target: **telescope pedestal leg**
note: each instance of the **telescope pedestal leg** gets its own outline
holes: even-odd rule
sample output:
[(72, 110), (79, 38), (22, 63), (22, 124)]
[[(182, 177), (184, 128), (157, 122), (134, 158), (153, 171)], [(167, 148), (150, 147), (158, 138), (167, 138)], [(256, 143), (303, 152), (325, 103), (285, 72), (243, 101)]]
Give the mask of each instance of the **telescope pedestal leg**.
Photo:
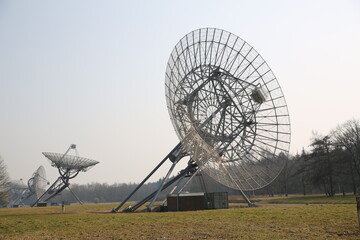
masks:
[(81, 205), (83, 205), (83, 203), (72, 190), (70, 187), (71, 186), (67, 186), (70, 191), (72, 194)]
[(252, 202), (251, 202), (244, 192), (240, 189), (239, 189), (241, 194), (246, 201), (249, 207), (255, 207), (256, 205)]
[(61, 179), (61, 177), (59, 177), (44, 193), (30, 206), (33, 207), (39, 202), (39, 201), (43, 199), (43, 198), (49, 191), (53, 189), (54, 185), (55, 187)]
[(148, 211), (151, 211), (151, 209), (162, 189), (165, 183), (169, 177), (171, 173), (176, 165), (178, 161), (175, 161), (170, 168), (166, 176), (163, 180), (160, 187), (159, 188), (156, 193), (155, 197), (153, 198), (151, 202), (147, 207)]

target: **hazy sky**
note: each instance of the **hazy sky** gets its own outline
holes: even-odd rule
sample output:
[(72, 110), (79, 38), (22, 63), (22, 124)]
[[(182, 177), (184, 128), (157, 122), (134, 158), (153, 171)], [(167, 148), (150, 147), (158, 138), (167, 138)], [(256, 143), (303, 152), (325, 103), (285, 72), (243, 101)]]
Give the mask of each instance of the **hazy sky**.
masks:
[[(360, 1), (313, 1), (156, 1), (9, 1), (0, 0), (0, 154), (5, 161), (11, 178), (28, 180), (40, 164), (46, 168), (48, 180), (52, 181), (59, 175), (40, 152), (65, 152), (70, 144), (76, 143), (80, 155), (100, 161), (98, 165), (74, 179), (72, 183), (102, 182), (139, 182), (178, 142), (167, 111), (164, 86), (166, 65), (172, 49), (182, 37), (193, 30), (204, 27), (221, 28), (241, 37), (256, 49), (268, 63), (281, 85), (288, 104), (292, 127), (292, 140), (290, 152), (295, 153), (308, 145), (313, 130), (325, 134), (340, 123), (353, 118), (360, 118)], [(154, 178), (161, 177), (165, 169)]]

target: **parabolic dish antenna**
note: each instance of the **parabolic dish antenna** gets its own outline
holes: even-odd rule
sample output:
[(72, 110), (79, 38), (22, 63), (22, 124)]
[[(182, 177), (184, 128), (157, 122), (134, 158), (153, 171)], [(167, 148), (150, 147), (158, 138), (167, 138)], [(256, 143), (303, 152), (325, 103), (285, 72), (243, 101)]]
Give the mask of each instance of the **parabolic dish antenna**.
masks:
[(212, 28), (202, 28), (194, 31), (184, 36), (175, 47), (168, 62), (166, 73), (166, 96), (169, 113), (176, 132), (186, 151), (204, 172), (219, 182), (229, 187), (244, 190), (255, 190), (266, 186), (276, 178), (283, 168), (285, 161), (283, 154), (287, 154), (290, 146), (290, 121), (286, 102), (278, 81), (269, 66), (256, 50), (246, 42), (237, 36), (223, 30)]
[(36, 198), (36, 199), (42, 195), (45, 191), (45, 188), (48, 183), (46, 179), (46, 175), (45, 170), (43, 166), (40, 166), (33, 174), (31, 178), (28, 180), (27, 184), (27, 188), (24, 189), (23, 192), (18, 199), (14, 201), (13, 205), (25, 205), (26, 201), (32, 197), (33, 196), (37, 197)]
[(68, 155), (68, 153), (65, 157), (64, 154), (58, 153), (43, 152), (43, 155), (51, 161), (52, 166), (62, 170), (63, 171), (70, 170), (73, 172), (77, 172), (81, 171), (85, 172), (98, 163), (97, 161), (86, 158), (73, 155)]
[[(173, 163), (158, 190), (134, 206), (122, 211), (133, 211), (150, 199), (148, 210), (152, 207), (160, 192), (176, 181), (180, 181), (184, 176), (191, 176), (185, 186), (200, 169), (219, 182), (229, 187), (239, 190), (251, 207), (252, 204), (243, 191), (259, 189), (269, 184), (277, 177), (284, 167), (290, 144), (290, 121), (286, 102), (280, 86), (270, 67), (255, 49), (242, 39), (231, 33), (217, 28), (202, 28), (191, 32), (182, 38), (176, 45), (171, 54), (167, 65), (165, 81), (165, 92), (169, 114), (180, 142), (118, 207), (114, 208), (113, 212), (118, 211), (124, 204), (167, 159)], [(170, 174), (176, 164), (185, 156), (190, 156), (188, 166), (173, 178), (169, 179)]]
[(28, 182), (28, 186), (31, 193), (35, 194), (37, 200), (45, 191), (46, 186), (49, 184), (49, 183), (46, 178), (46, 174), (45, 170), (43, 166), (40, 166), (35, 172), (29, 180)]
[[(70, 185), (69, 181), (77, 176), (80, 171), (85, 172), (95, 165), (100, 162), (86, 158), (84, 158), (79, 156), (75, 144), (71, 144), (65, 153), (61, 154), (62, 153), (57, 153), (43, 152), (43, 155), (50, 160), (52, 166), (57, 168), (59, 172), (60, 176), (37, 200), (32, 206), (35, 206), (38, 202), (42, 201), (46, 202), (57, 195), (61, 192), (67, 187), (77, 200), (78, 202), (82, 204), (80, 200), (74, 193), (69, 186)], [(70, 150), (74, 150), (77, 155), (72, 155), (68, 154)]]

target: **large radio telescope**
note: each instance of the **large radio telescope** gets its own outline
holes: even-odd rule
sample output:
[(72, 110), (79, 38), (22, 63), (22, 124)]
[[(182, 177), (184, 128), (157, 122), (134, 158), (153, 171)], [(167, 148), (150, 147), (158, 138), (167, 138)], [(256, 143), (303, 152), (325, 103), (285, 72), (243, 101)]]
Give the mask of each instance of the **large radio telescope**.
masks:
[[(50, 160), (52, 166), (57, 168), (60, 175), (58, 179), (42, 194), (32, 206), (34, 206), (39, 202), (44, 200), (46, 202), (60, 193), (67, 187), (81, 205), (82, 203), (78, 197), (74, 193), (71, 189), (69, 185), (70, 185), (69, 181), (77, 176), (81, 170), (82, 171), (85, 172), (95, 165), (100, 162), (79, 156), (75, 144), (71, 144), (65, 153), (61, 154), (62, 153), (57, 153), (43, 152), (43, 155)], [(70, 150), (74, 150), (77, 155), (72, 155), (68, 154)]]
[(169, 113), (176, 132), (186, 151), (200, 167), (210, 176), (219, 182), (232, 188), (244, 190), (254, 190), (264, 187), (276, 178), (284, 166), (284, 158), (280, 155), (288, 153), (290, 142), (290, 124), (288, 111), (284, 96), (276, 78), (268, 65), (258, 52), (246, 42), (240, 38), (226, 31), (213, 28), (205, 28), (193, 31), (181, 39), (172, 52), (166, 69), (166, 96)]
[[(283, 169), (290, 144), (290, 121), (286, 102), (280, 86), (270, 67), (255, 49), (242, 39), (231, 33), (217, 28), (202, 28), (191, 32), (183, 37), (175, 46), (170, 56), (166, 69), (165, 86), (167, 105), (172, 122), (180, 142), (119, 206), (112, 210), (117, 212), (124, 204), (167, 159), (173, 163), (158, 190), (134, 206), (123, 211), (133, 211), (150, 199), (148, 210), (152, 207), (160, 192), (176, 181), (180, 181), (186, 176), (191, 176), (187, 182), (201, 170), (217, 181), (229, 187), (240, 190), (250, 207), (252, 204), (243, 191), (259, 189), (271, 183)], [(188, 166), (173, 178), (167, 181), (175, 165), (185, 156), (190, 156)]]

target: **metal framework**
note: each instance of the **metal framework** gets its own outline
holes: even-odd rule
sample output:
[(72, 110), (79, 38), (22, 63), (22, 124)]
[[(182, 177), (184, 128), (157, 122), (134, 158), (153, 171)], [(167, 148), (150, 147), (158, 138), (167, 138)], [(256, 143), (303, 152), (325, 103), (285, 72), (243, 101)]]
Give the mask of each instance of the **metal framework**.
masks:
[[(95, 165), (100, 162), (93, 160), (87, 158), (79, 157), (75, 144), (72, 144), (67, 150), (64, 154), (58, 153), (43, 152), (43, 155), (50, 160), (52, 166), (57, 168), (60, 175), (56, 181), (42, 194), (32, 206), (35, 206), (38, 202), (43, 201), (47, 202), (48, 201), (57, 195), (65, 189), (68, 188), (70, 191), (80, 204), (82, 204), (81, 200), (77, 197), (71, 189), (69, 180), (74, 178), (78, 175), (80, 171), (85, 172)], [(74, 150), (77, 155), (70, 155), (68, 154), (70, 150)]]
[(27, 194), (28, 190), (28, 186), (27, 186), (24, 184), (22, 179), (18, 180), (15, 180), (10, 182), (10, 194), (11, 198), (8, 206), (12, 207), (15, 206), (24, 205), (23, 201), (22, 200)]
[[(254, 48), (237, 36), (221, 29), (211, 28), (203, 28), (191, 32), (182, 38), (176, 45), (171, 54), (167, 64), (165, 86), (167, 105), (171, 120), (180, 141), (176, 148), (176, 160), (171, 162), (176, 163), (184, 156), (190, 156), (191, 162), (204, 172), (219, 182), (229, 187), (240, 190), (249, 205), (253, 205), (243, 192), (262, 188), (272, 182), (283, 169), (290, 144), (290, 120), (286, 102), (280, 86), (275, 76), (266, 62)], [(123, 205), (120, 205), (112, 211), (116, 211)], [(156, 194), (149, 207), (156, 199)]]

